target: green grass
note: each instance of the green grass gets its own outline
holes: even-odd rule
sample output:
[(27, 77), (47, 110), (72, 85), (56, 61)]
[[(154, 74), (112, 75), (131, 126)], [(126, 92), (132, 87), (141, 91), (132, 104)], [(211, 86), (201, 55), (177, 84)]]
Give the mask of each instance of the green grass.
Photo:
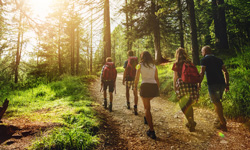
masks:
[(27, 118), (32, 121), (49, 122), (58, 123), (62, 125), (50, 131), (43, 137), (37, 137), (36, 141), (34, 141), (30, 149), (93, 149), (98, 143), (98, 138), (95, 133), (98, 131), (99, 121), (96, 116), (96, 114), (91, 107), (92, 105), (92, 100), (88, 91), (87, 83), (95, 78), (92, 76), (85, 76), (83, 77), (64, 77), (62, 81), (53, 82), (46, 85), (42, 84), (34, 88), (29, 89), (21, 91), (13, 91), (9, 93), (8, 98), (10, 100), (9, 107), (6, 113), (5, 117), (8, 117), (8, 119), (23, 118)]

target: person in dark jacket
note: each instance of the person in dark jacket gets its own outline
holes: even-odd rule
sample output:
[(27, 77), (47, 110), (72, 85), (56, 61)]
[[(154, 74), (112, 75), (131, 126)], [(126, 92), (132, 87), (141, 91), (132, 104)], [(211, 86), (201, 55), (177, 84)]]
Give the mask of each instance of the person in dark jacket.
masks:
[(201, 51), (202, 55), (205, 57), (201, 59), (201, 70), (200, 74), (201, 76), (201, 81), (203, 80), (204, 76), (205, 73), (206, 75), (207, 81), (210, 98), (215, 107), (215, 110), (218, 116), (219, 120), (220, 123), (215, 126), (216, 128), (221, 130), (223, 131), (227, 131), (226, 120), (224, 117), (223, 112), (223, 107), (221, 101), (223, 94), (224, 91), (229, 91), (229, 75), (227, 70), (222, 60), (221, 59), (214, 56), (210, 47), (208, 46), (204, 46)]

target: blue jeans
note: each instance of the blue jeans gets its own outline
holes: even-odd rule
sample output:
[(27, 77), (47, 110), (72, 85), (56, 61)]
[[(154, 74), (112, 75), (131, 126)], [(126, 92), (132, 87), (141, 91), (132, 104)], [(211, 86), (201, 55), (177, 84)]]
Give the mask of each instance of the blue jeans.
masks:
[(211, 101), (214, 103), (216, 102), (220, 102), (221, 98), (222, 100), (223, 93), (225, 89), (225, 84), (211, 84), (213, 85), (208, 85), (208, 89)]

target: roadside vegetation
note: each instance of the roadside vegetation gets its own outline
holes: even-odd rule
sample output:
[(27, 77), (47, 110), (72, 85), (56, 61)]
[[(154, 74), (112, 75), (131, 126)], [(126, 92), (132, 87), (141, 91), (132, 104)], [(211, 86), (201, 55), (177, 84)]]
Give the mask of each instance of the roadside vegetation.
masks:
[(88, 90), (88, 83), (95, 77), (91, 76), (85, 76), (83, 77), (65, 77), (60, 81), (52, 82), (48, 84), (44, 84), (40, 83), (38, 86), (30, 88), (16, 90), (9, 92), (5, 92), (6, 94), (1, 96), (1, 100), (7, 97), (10, 101), (8, 111), (6, 115), (8, 119), (23, 118), (27, 118), (31, 121), (48, 122), (52, 122), (58, 124), (55, 128), (51, 130), (46, 133), (42, 133), (39, 135), (47, 135), (45, 136), (38, 136), (29, 149), (93, 149), (98, 143), (97, 131), (98, 131), (99, 122), (94, 111), (91, 106), (92, 106), (92, 100), (90, 97)]

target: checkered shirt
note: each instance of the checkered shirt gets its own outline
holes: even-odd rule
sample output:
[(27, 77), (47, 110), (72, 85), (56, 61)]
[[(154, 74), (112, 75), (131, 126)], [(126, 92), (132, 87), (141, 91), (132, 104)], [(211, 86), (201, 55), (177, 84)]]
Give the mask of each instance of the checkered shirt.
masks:
[(177, 88), (176, 92), (177, 98), (180, 99), (185, 96), (189, 97), (190, 100), (194, 101), (198, 101), (199, 97), (199, 92), (198, 85), (196, 84), (184, 83), (180, 77), (178, 80), (177, 78), (176, 85), (176, 90)]

